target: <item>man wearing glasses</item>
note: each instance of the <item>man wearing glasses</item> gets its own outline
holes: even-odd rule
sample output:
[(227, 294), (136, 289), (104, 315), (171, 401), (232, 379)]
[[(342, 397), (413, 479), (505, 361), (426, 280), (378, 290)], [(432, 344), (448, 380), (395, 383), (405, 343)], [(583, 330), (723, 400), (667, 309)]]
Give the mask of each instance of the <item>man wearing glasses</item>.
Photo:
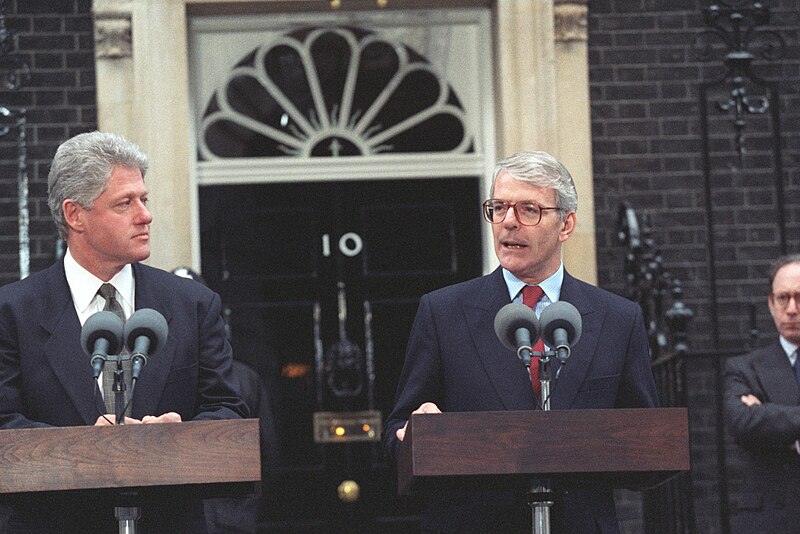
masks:
[[(562, 300), (572, 304), (581, 312), (583, 332), (556, 381), (551, 382), (550, 409), (655, 407), (657, 396), (650, 366), (649, 349), (641, 309), (634, 303), (576, 279), (567, 273), (561, 259), (562, 246), (576, 227), (577, 193), (571, 176), (561, 163), (544, 152), (519, 152), (497, 164), (490, 197), (483, 205), (483, 215), (492, 228), (495, 251), (501, 267), (487, 275), (423, 295), (408, 343), (394, 408), (386, 422), (383, 438), (388, 455), (395, 459), (411, 413), (437, 413), (444, 411), (533, 410), (540, 407), (530, 375), (515, 353), (504, 347), (494, 332), (493, 322), (498, 311), (511, 301), (532, 306), (537, 315), (550, 303)], [(421, 525), (424, 532), (531, 532), (531, 514), (524, 492), (478, 491), (443, 494), (430, 499)], [(553, 533), (619, 533), (612, 490), (604, 485), (573, 490), (560, 496), (551, 512)]]
[(725, 376), (725, 414), (729, 430), (746, 454), (745, 482), (736, 514), (732, 518), (733, 533), (758, 532), (785, 533), (796, 532), (800, 523), (800, 393), (800, 363), (798, 359), (798, 347), (800, 343), (800, 253), (777, 258), (770, 270), (771, 291), (768, 297), (768, 307), (779, 334), (778, 341), (727, 362)]

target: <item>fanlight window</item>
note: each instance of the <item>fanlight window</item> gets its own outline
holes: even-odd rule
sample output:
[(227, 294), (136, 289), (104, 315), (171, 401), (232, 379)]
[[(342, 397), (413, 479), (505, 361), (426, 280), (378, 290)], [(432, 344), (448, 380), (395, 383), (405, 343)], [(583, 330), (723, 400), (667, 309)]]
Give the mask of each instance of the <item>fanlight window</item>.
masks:
[(412, 153), (433, 152), (474, 153), (474, 135), (468, 131), (464, 109), (456, 94), (431, 64), (407, 46), (387, 40), (363, 29), (340, 27), (304, 29), (289, 33), (264, 46), (254, 49), (237, 64), (211, 98), (205, 110), (200, 130), (199, 151), (203, 160), (289, 156), (308, 157), (362, 156), (389, 153)]

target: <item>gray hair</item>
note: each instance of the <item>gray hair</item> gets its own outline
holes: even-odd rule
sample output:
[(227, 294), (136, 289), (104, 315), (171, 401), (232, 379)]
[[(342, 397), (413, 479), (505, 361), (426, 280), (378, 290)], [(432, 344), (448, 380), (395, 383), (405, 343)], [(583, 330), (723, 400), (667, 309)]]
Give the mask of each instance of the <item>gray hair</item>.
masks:
[(69, 198), (85, 209), (91, 209), (95, 200), (105, 189), (114, 167), (121, 166), (139, 170), (144, 178), (148, 167), (148, 158), (138, 146), (122, 136), (117, 134), (96, 131), (77, 135), (61, 144), (57, 150), (52, 162), (48, 178), (48, 204), (61, 237), (67, 239), (67, 227), (63, 212), (63, 202)]
[(491, 196), (494, 196), (495, 183), (500, 172), (504, 170), (514, 178), (531, 184), (538, 187), (555, 189), (557, 196), (557, 207), (565, 214), (571, 211), (577, 211), (577, 191), (573, 180), (568, 170), (555, 158), (546, 152), (536, 151), (514, 153), (496, 164), (491, 190)]
[(769, 274), (770, 292), (772, 289), (772, 285), (774, 281), (775, 277), (780, 269), (789, 264), (793, 263), (800, 262), (800, 253), (795, 253), (781, 256), (776, 259), (771, 265), (769, 270)]

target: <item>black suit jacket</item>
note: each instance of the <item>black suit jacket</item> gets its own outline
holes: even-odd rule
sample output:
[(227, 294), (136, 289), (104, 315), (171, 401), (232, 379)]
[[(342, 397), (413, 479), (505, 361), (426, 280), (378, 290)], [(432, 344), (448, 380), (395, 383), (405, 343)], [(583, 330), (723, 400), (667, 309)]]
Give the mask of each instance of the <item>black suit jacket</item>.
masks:
[[(726, 364), (724, 397), (725, 417), (729, 430), (745, 454), (744, 484), (738, 504), (738, 509), (731, 522), (733, 532), (740, 533), (751, 532), (796, 533), (800, 522), (800, 456), (793, 448), (794, 441), (800, 439), (800, 391), (793, 370), (782, 346), (777, 342), (740, 357), (730, 358)], [(763, 404), (749, 407), (742, 403), (740, 397), (748, 394), (756, 396)]]
[[(386, 421), (383, 439), (389, 455), (395, 459), (399, 444), (394, 432), (404, 424), (413, 410), (426, 401), (434, 402), (444, 411), (536, 410), (536, 401), (526, 369), (515, 353), (504, 347), (495, 334), (493, 324), (497, 311), (510, 302), (507, 287), (499, 268), (491, 274), (435, 291), (422, 297), (409, 340), (394, 409)], [(650, 366), (648, 343), (641, 310), (636, 304), (578, 280), (565, 272), (560, 299), (576, 306), (583, 320), (582, 333), (551, 392), (551, 410), (657, 406), (657, 396)], [(530, 531), (530, 513), (521, 494), (484, 493), (474, 498), (464, 495), (437, 498), (431, 502), (423, 522), (423, 529), (447, 532), (514, 530)], [(610, 533), (618, 531), (611, 488), (601, 487), (569, 492), (554, 508), (554, 532), (586, 533), (597, 532)]]
[[(0, 429), (31, 427), (93, 425), (105, 408), (93, 377), (89, 358), (80, 344), (81, 325), (73, 305), (62, 261), (25, 279), (0, 288)], [(169, 333), (166, 343), (152, 354), (142, 372), (134, 393), (131, 415), (135, 418), (174, 411), (180, 414), (183, 420), (236, 418), (247, 415), (247, 408), (239, 397), (231, 375), (231, 349), (225, 337), (219, 296), (199, 283), (142, 264), (133, 264), (136, 308), (152, 308), (163, 314), (168, 323)], [(55, 518), (56, 524), (73, 517), (75, 526), (100, 516), (95, 507), (67, 498), (53, 504), (64, 517)], [(35, 521), (47, 522), (45, 507), (35, 505), (33, 515)]]

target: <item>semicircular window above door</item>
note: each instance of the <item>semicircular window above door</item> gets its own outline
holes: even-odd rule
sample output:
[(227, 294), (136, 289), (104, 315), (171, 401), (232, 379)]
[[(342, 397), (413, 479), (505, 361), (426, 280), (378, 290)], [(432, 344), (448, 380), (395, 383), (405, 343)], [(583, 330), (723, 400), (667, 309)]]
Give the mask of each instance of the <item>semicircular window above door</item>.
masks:
[(426, 59), (406, 45), (383, 38), (371, 31), (348, 27), (319, 27), (292, 31), (248, 53), (234, 66), (207, 103), (200, 126), (198, 145), (200, 158), (206, 161), (230, 158), (364, 156), (395, 153), (471, 153), (475, 151), (474, 133), (469, 130), (463, 106), (454, 90)]

